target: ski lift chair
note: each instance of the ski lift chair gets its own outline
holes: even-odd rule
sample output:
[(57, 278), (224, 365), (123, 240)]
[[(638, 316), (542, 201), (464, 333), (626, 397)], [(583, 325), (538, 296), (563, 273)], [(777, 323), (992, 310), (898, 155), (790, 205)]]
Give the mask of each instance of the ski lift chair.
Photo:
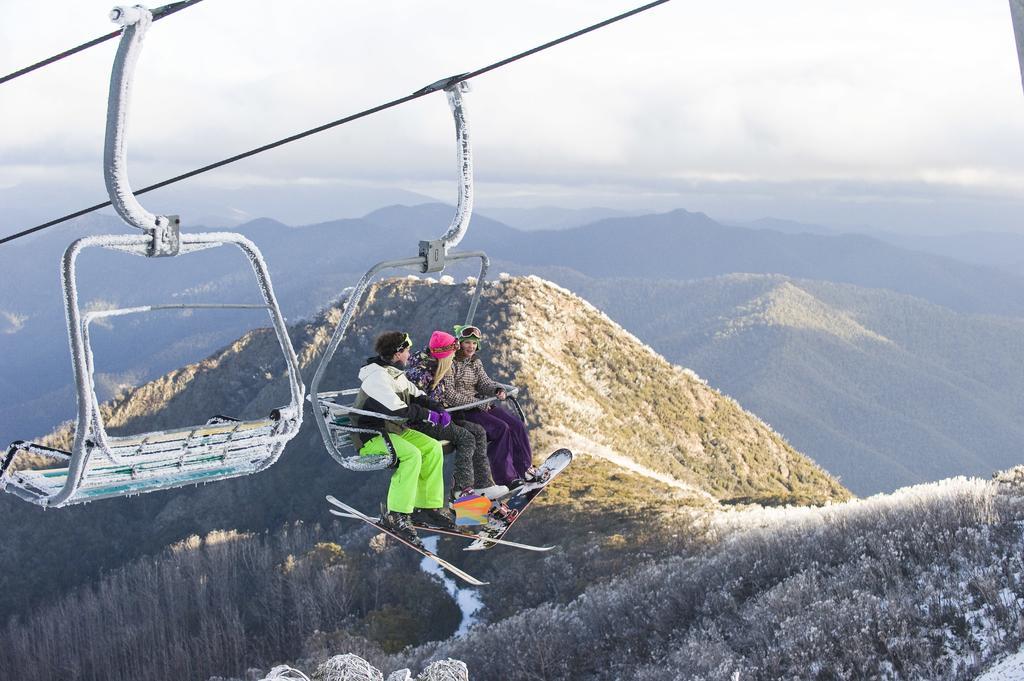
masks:
[[(402, 418), (352, 407), (360, 388), (349, 388), (337, 390), (320, 390), (326, 369), (344, 338), (353, 317), (370, 283), (383, 271), (415, 269), (422, 273), (442, 272), (447, 264), (464, 260), (480, 259), (480, 268), (465, 324), (472, 323), (486, 278), (490, 259), (481, 251), (450, 253), (449, 249), (455, 247), (467, 231), (472, 211), (473, 193), (472, 155), (462, 93), (468, 90), (468, 84), (461, 80), (462, 76), (455, 76), (437, 82), (415, 93), (419, 94), (444, 90), (455, 121), (460, 181), (456, 211), (448, 230), (439, 240), (419, 242), (419, 256), (412, 258), (379, 262), (370, 268), (362, 277), (347, 298), (340, 321), (310, 383), (309, 399), (313, 404), (313, 413), (325, 445), (332, 458), (345, 468), (358, 471), (380, 470), (397, 465), (397, 455), (385, 429), (371, 429), (358, 427), (352, 417), (365, 416), (393, 422), (405, 422)], [(353, 449), (350, 436), (356, 433), (372, 436), (382, 435), (388, 453), (379, 455), (346, 454), (346, 450)], [(505, 385), (508, 396), (520, 417), (525, 421), (522, 410), (516, 398), (518, 388)], [(494, 401), (494, 397), (448, 411), (475, 407)]]
[[(335, 445), (335, 450), (331, 452), (333, 457), (346, 468), (363, 471), (378, 470), (397, 466), (397, 457), (386, 431), (364, 428), (353, 425), (352, 418), (353, 414), (399, 422), (404, 421), (401, 418), (370, 411), (354, 408), (352, 404), (359, 392), (359, 387), (337, 391), (320, 393), (317, 398), (330, 435)], [(344, 450), (355, 450), (350, 434), (383, 435), (388, 454), (374, 455), (341, 455)], [(525, 422), (525, 415), (516, 397), (519, 391), (518, 387), (505, 385), (508, 402), (512, 403), (519, 418)], [(451, 413), (476, 408), (496, 401), (497, 397), (489, 397), (469, 404), (447, 409)], [(440, 440), (446, 454), (451, 452), (451, 444), (446, 440)]]
[[(71, 452), (21, 440), (10, 444), (0, 464), (0, 488), (43, 507), (58, 507), (97, 499), (122, 496), (223, 479), (258, 472), (273, 464), (301, 426), (304, 392), (297, 361), (260, 249), (241, 234), (226, 232), (180, 234), (178, 216), (155, 216), (144, 209), (132, 194), (126, 173), (125, 148), (126, 110), (132, 72), (152, 16), (144, 7), (116, 8), (110, 18), (124, 27), (112, 72), (105, 143), (104, 176), (112, 204), (125, 222), (145, 232), (138, 235), (104, 235), (79, 238), (64, 251), (62, 273), (65, 308), (77, 394), (77, 418)], [(218, 415), (199, 425), (127, 436), (110, 436), (106, 431), (94, 385), (93, 354), (89, 339), (89, 324), (96, 319), (173, 309), (267, 309), (286, 364), (290, 391), (290, 403), (271, 411), (266, 418), (244, 420)], [(230, 244), (242, 250), (250, 261), (264, 304), (192, 304), (150, 305), (83, 313), (78, 302), (76, 260), (86, 248), (104, 248), (146, 257), (173, 257)], [(13, 465), (18, 455), (35, 455), (60, 460), (63, 465), (40, 468), (19, 468)]]

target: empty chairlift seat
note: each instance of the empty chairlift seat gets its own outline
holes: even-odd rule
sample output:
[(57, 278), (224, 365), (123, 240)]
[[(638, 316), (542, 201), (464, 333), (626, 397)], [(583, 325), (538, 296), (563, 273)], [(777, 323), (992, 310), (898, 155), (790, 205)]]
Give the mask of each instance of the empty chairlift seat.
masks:
[[(76, 240), (66, 249), (62, 263), (64, 302), (77, 395), (77, 417), (71, 451), (64, 451), (36, 443), (20, 441), (10, 444), (0, 464), (0, 488), (38, 505), (54, 507), (211, 481), (257, 472), (273, 464), (301, 426), (304, 391), (296, 358), (265, 262), (258, 248), (242, 234), (227, 232), (180, 234), (178, 216), (154, 215), (139, 204), (131, 190), (126, 171), (126, 116), (133, 70), (152, 15), (144, 7), (116, 7), (110, 18), (124, 26), (112, 72), (108, 102), (104, 158), (104, 177), (111, 203), (120, 217), (142, 234), (89, 236)], [(89, 323), (96, 318), (147, 313), (160, 309), (266, 309), (285, 361), (291, 401), (271, 412), (265, 419), (241, 420), (218, 416), (198, 425), (125, 436), (110, 436), (106, 431), (95, 390), (93, 355), (89, 337)], [(84, 249), (98, 247), (148, 258), (175, 257), (230, 244), (242, 249), (255, 275), (263, 304), (190, 304), (152, 305), (84, 313), (79, 306), (77, 283), (77, 258)], [(58, 465), (38, 464), (39, 456)]]
[[(82, 313), (78, 304), (75, 261), (80, 250), (93, 246), (126, 250), (147, 248), (147, 237), (114, 235), (82, 238), (69, 247), (64, 258), (65, 299), (78, 397), (78, 412), (72, 451), (62, 451), (36, 443), (20, 441), (10, 444), (0, 465), (0, 488), (42, 506), (60, 506), (111, 497), (123, 496), (256, 473), (274, 463), (301, 426), (304, 391), (295, 354), (261, 254), (243, 235), (228, 233), (181, 235), (181, 253), (227, 244), (237, 245), (248, 256), (265, 301), (263, 305), (239, 304), (181, 304), (144, 306)], [(272, 410), (265, 418), (244, 420), (216, 415), (202, 424), (125, 436), (107, 434), (94, 386), (94, 365), (89, 333), (90, 322), (98, 318), (144, 313), (169, 309), (265, 309), (269, 315), (286, 365), (290, 396), (289, 403)], [(61, 461), (62, 465), (24, 467), (16, 463), (21, 456), (36, 463), (39, 457)]]

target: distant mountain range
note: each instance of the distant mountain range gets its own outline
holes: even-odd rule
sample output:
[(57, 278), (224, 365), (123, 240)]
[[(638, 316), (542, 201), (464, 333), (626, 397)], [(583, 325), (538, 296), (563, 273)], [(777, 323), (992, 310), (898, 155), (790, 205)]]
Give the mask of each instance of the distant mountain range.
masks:
[[(904, 249), (864, 236), (815, 234), (724, 226), (701, 214), (676, 211), (667, 214), (609, 218), (581, 227), (527, 233), (478, 215), (461, 249), (485, 249), (494, 260), (492, 271), (537, 272), (580, 293), (672, 360), (697, 370), (760, 414), (862, 494), (962, 472), (981, 473), (1007, 464), (1020, 433), (1012, 411), (1019, 404), (1021, 353), (1014, 334), (1024, 310), (1024, 279), (991, 268)], [(0, 375), (0, 440), (29, 437), (72, 415), (74, 407), (57, 270), (60, 253), (74, 235), (124, 229), (101, 215), (79, 225), (57, 228), (0, 249), (0, 267), (13, 274), (0, 295), (0, 354), (14, 358)], [(284, 312), (293, 320), (312, 316), (376, 261), (414, 255), (417, 240), (445, 231), (452, 209), (439, 203), (379, 209), (362, 217), (294, 228), (260, 219), (238, 227), (264, 250)], [(255, 300), (245, 260), (236, 253), (214, 251), (161, 263), (107, 253), (82, 257), (83, 299), (98, 305), (167, 301)], [(107, 396), (210, 353), (246, 330), (266, 323), (265, 316), (198, 314), (119, 322), (95, 335), (101, 391)], [(966, 359), (948, 351), (929, 359), (939, 336)], [(745, 279), (728, 277), (737, 272), (759, 275)], [(458, 277), (471, 272), (465, 267), (451, 272)]]
[(588, 299), (675, 363), (690, 367), (785, 433), (797, 448), (808, 453), (859, 495), (961, 474), (984, 475), (1021, 462), (1024, 431), (1018, 417), (1024, 406), (1024, 319), (966, 314), (891, 291), (770, 275), (729, 275), (686, 282), (627, 279), (603, 280), (562, 272), (559, 280)]
[(629, 211), (597, 207), (578, 209), (568, 209), (551, 206), (531, 208), (488, 207), (477, 208), (477, 217), (484, 216), (498, 221), (515, 229), (523, 231), (558, 230), (583, 226), (603, 219), (644, 215), (650, 211)]
[(804, 233), (825, 235), (860, 234), (906, 249), (955, 259), (967, 263), (994, 267), (1018, 276), (1024, 276), (1024, 234), (977, 230), (967, 230), (951, 233), (934, 234), (904, 233), (877, 229), (866, 225), (857, 227), (837, 227), (773, 218), (763, 218), (752, 221), (720, 221), (740, 227), (772, 230), (785, 233), (798, 234)]
[(953, 258), (970, 263), (995, 267), (1017, 276), (1024, 276), (1024, 234), (999, 232), (972, 231), (954, 234), (940, 235), (901, 234), (889, 232), (877, 232), (874, 236), (887, 242), (901, 247)]
[[(402, 189), (377, 188), (341, 183), (304, 183), (300, 181), (292, 184), (258, 185), (241, 187), (209, 186), (189, 183), (167, 186), (139, 198), (153, 213), (181, 215), (184, 229), (195, 231), (197, 226), (204, 225), (220, 229), (229, 228), (266, 216), (273, 216), (289, 224), (310, 224), (334, 219), (359, 217), (383, 205), (399, 203), (413, 205), (433, 201), (429, 196)], [(103, 184), (98, 182), (91, 192), (71, 182), (68, 187), (57, 186), (52, 182), (24, 182), (12, 187), (0, 187), (0, 205), (5, 206), (0, 218), (0, 237), (15, 233), (107, 199)], [(47, 234), (62, 230), (59, 226), (46, 229)], [(289, 206), (285, 216), (280, 209), (283, 205)], [(93, 213), (93, 217), (104, 218), (103, 214)], [(112, 216), (112, 209), (104, 209)]]

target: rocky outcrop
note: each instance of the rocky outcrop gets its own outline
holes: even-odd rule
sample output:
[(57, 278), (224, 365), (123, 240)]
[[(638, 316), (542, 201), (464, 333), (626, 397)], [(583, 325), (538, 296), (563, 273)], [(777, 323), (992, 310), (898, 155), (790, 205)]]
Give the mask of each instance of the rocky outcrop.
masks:
[[(469, 681), (468, 669), (465, 664), (457, 660), (448, 659), (436, 661), (430, 664), (418, 675), (414, 676), (408, 668), (394, 671), (385, 678), (382, 672), (365, 660), (355, 654), (344, 654), (332, 657), (320, 665), (312, 675), (312, 681)], [(310, 681), (310, 677), (301, 672), (286, 665), (282, 665), (271, 670), (261, 681)]]

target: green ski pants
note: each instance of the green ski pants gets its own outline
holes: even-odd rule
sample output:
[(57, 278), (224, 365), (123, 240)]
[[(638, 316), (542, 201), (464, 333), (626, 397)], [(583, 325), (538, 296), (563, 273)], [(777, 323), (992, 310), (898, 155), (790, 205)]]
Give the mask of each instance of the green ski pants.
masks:
[[(408, 429), (397, 435), (391, 434), (390, 438), (399, 459), (398, 469), (392, 474), (387, 500), (388, 511), (411, 513), (414, 508), (440, 509), (444, 504), (443, 459), (442, 446), (438, 441), (414, 430)], [(359, 451), (360, 455), (387, 454), (387, 448), (379, 434), (367, 442)]]

